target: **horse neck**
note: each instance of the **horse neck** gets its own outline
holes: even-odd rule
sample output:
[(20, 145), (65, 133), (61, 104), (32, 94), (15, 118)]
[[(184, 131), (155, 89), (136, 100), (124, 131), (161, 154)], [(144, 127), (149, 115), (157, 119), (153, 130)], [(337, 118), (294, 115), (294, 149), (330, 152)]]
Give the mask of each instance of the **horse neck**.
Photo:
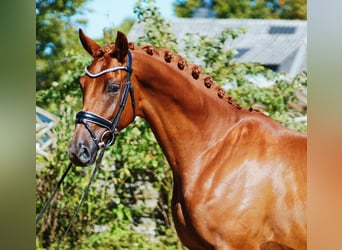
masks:
[(239, 112), (238, 112), (226, 102), (218, 97), (217, 91), (206, 88), (203, 83), (203, 77), (195, 80), (187, 70), (180, 70), (176, 63), (166, 63), (160, 56), (156, 55), (151, 56), (141, 51), (134, 53), (133, 66), (135, 77), (138, 83), (139, 101), (139, 115), (146, 119), (157, 139), (175, 174), (192, 175), (193, 168), (200, 159), (201, 154), (226, 133), (230, 126), (240, 118)]

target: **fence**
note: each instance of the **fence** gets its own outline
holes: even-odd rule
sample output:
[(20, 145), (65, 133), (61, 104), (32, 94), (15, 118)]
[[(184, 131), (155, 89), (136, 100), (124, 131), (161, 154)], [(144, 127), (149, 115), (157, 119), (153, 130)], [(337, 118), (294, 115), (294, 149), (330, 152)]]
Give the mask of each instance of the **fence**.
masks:
[(44, 156), (45, 158), (49, 158), (49, 154), (52, 150), (56, 148), (56, 142), (57, 138), (55, 134), (53, 133), (52, 129), (57, 125), (58, 121), (59, 121), (57, 117), (52, 114), (41, 108), (36, 106), (36, 154)]

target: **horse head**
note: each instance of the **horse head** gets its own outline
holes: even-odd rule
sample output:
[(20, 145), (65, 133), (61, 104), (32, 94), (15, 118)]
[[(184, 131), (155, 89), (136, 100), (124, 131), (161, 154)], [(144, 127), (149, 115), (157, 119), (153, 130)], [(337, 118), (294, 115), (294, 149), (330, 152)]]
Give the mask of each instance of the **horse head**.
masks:
[[(130, 81), (132, 69), (132, 57), (129, 51), (127, 38), (122, 32), (118, 32), (115, 43), (103, 47), (99, 46), (96, 42), (85, 35), (80, 28), (79, 33), (80, 40), (84, 48), (93, 58), (91, 65), (85, 68), (85, 74), (80, 79), (80, 85), (83, 96), (83, 104), (82, 111), (78, 112), (76, 116), (76, 128), (72, 140), (69, 145), (69, 156), (74, 165), (85, 166), (91, 165), (95, 161), (98, 150), (102, 147), (113, 143), (117, 132), (129, 125), (135, 119), (135, 104), (133, 88)], [(125, 105), (130, 102), (133, 105)]]

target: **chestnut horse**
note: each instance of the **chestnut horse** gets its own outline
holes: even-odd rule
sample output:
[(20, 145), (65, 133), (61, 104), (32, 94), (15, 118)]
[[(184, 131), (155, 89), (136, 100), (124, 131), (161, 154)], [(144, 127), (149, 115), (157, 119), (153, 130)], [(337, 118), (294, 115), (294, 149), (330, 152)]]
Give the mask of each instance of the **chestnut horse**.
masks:
[(148, 122), (172, 169), (174, 182), (172, 204), (172, 213), (178, 236), (185, 246), (191, 249), (306, 249), (306, 160), (307, 136), (284, 127), (256, 110), (244, 108), (232, 101), (219, 86), (213, 83), (212, 77), (202, 74), (199, 66), (188, 64), (184, 58), (164, 49), (156, 49), (151, 46), (138, 47), (128, 42), (124, 33), (118, 32), (115, 43), (101, 47), (80, 30), (79, 35), (83, 47), (93, 58), (93, 62), (86, 69), (86, 73), (80, 80), (83, 97), (83, 109), (76, 115), (77, 123), (73, 138), (69, 146), (69, 156), (76, 165), (86, 166), (93, 163), (100, 148), (112, 143), (116, 134), (130, 124), (136, 116), (140, 116)]

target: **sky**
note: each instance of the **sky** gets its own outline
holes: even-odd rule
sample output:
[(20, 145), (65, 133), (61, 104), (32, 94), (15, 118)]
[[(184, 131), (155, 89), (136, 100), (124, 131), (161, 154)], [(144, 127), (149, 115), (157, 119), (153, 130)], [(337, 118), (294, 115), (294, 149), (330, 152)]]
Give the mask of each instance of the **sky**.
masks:
[[(103, 28), (117, 26), (121, 24), (124, 19), (128, 17), (137, 19), (133, 11), (134, 6), (137, 0), (89, 0), (85, 3), (84, 7), (91, 10), (91, 12), (85, 11), (82, 17), (88, 20), (87, 26), (82, 28), (88, 36), (94, 39), (101, 38), (103, 33), (102, 32)], [(170, 18), (175, 17), (173, 10), (172, 4), (175, 0), (157, 0), (156, 5), (160, 10), (162, 17), (166, 18)]]

